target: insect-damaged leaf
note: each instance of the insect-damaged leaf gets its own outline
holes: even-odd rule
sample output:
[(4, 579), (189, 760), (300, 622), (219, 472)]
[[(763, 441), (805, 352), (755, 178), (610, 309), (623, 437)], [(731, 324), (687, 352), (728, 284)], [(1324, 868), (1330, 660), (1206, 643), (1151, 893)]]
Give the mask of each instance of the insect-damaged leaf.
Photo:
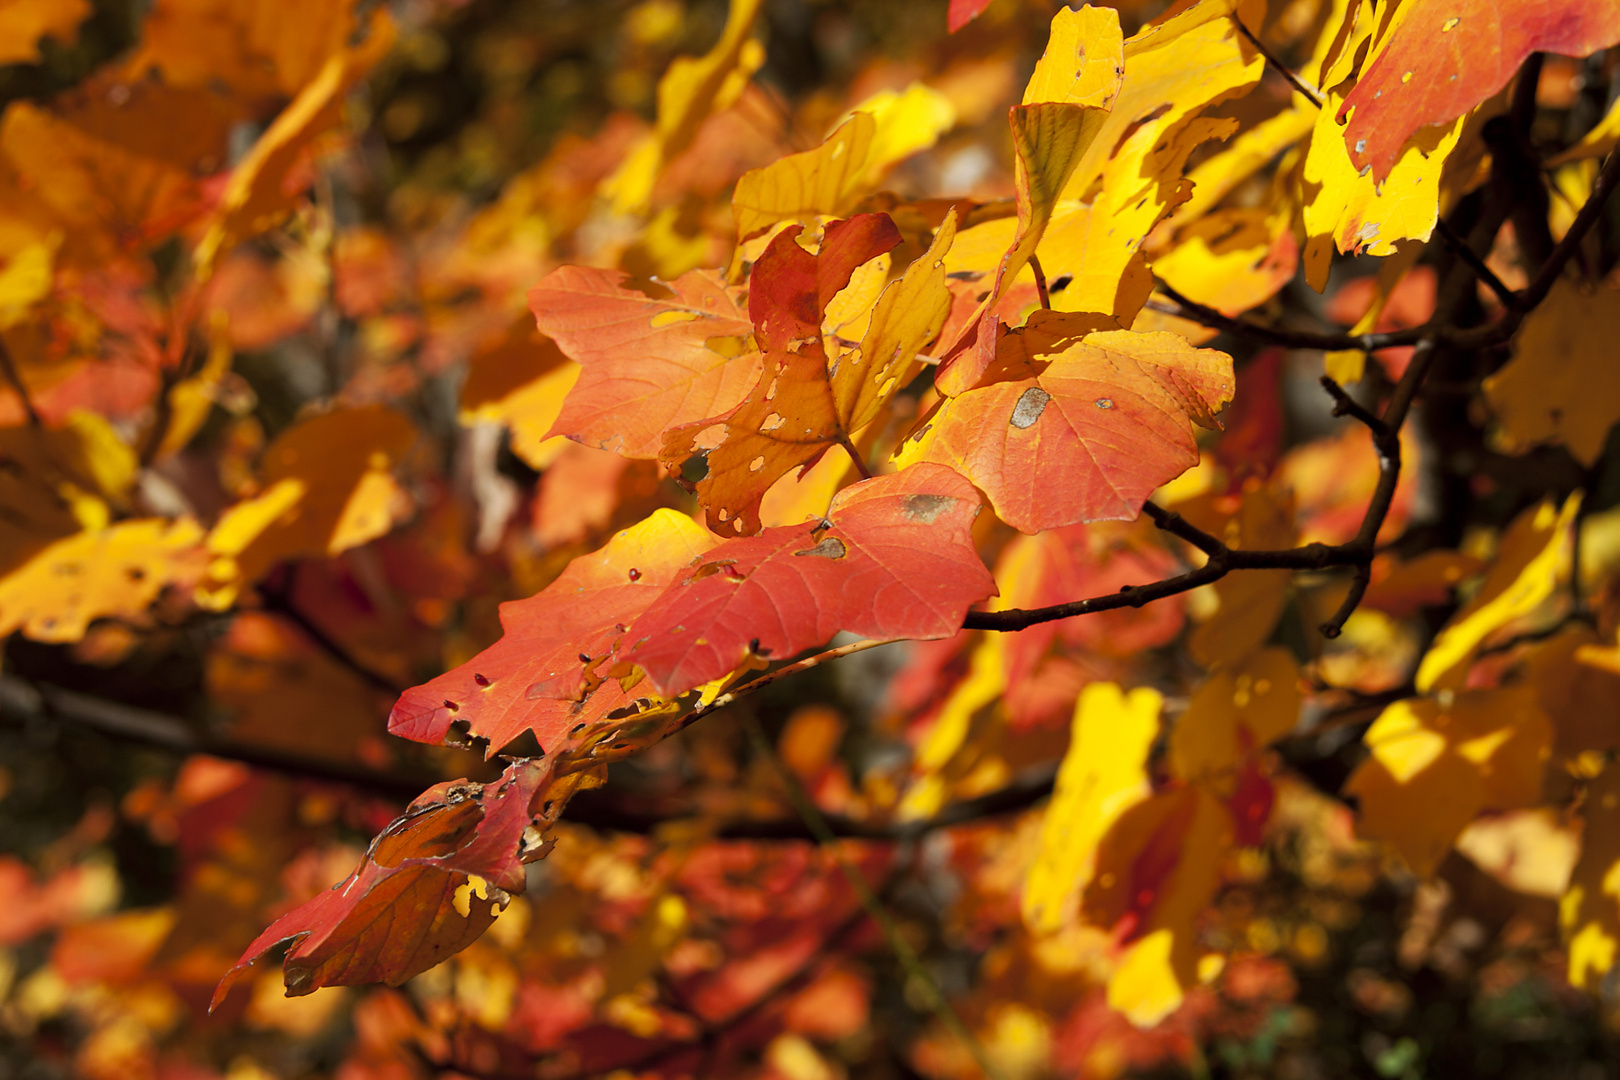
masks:
[[(1235, 382), (1230, 358), (1219, 351), (1194, 348), (1176, 334), (1117, 331), (1093, 334), (1062, 351), (1000, 366), (985, 377), (988, 381), (942, 404), (918, 437), (903, 448), (902, 462), (933, 461), (952, 466), (986, 493), (1000, 518), (1027, 534), (1080, 521), (1134, 518), (1152, 491), (1199, 461), (1191, 425), (1214, 426), (1213, 416), (1230, 400)], [(1003, 338), (1004, 354), (1023, 347), (1019, 334)]]
[(753, 326), (716, 275), (694, 270), (673, 281), (668, 295), (658, 296), (630, 287), (626, 273), (566, 265), (552, 272), (527, 294), (540, 329), (583, 368), (550, 433), (632, 457), (657, 458), (665, 429), (723, 413), (736, 405), (758, 378), (761, 360), (746, 343)]
[(383, 982), (397, 986), (466, 947), (488, 929), (513, 894), (524, 891), (524, 863), (542, 855), (546, 846), (531, 832), (531, 801), (551, 776), (551, 766), (524, 759), (509, 767), (498, 782), (485, 785), (459, 781), (432, 787), (374, 839), (356, 871), (342, 883), (318, 895), (278, 919), (251, 944), (217, 987), (210, 1008), (219, 1006), (233, 985), (261, 955), (283, 943), (292, 942), (283, 964), (288, 996), (306, 995), (323, 986)]
[(1463, 115), (1504, 87), (1528, 55), (1536, 51), (1583, 57), (1620, 41), (1620, 7), (1611, 0), (1407, 0), (1397, 11), (1386, 40), (1336, 114), (1340, 122), (1350, 116), (1342, 134), (1357, 171), (1371, 164), (1375, 180), (1387, 178), (1408, 138), (1426, 125), (1445, 124)]
[(881, 404), (909, 377), (918, 351), (940, 330), (950, 303), (944, 283), (943, 255), (954, 238), (954, 214), (936, 232), (932, 247), (879, 297), (859, 347), (824, 329), (829, 305), (858, 269), (899, 243), (900, 235), (888, 217), (877, 213), (828, 224), (818, 253), (812, 257), (799, 243), (800, 227), (790, 226), (775, 237), (755, 268), (749, 302), (757, 339), (765, 355), (764, 370), (756, 387), (733, 412), (668, 432), (663, 459), (676, 468), (701, 449), (718, 425), (724, 424), (722, 438), (707, 454), (707, 474), (696, 485), (713, 529), (747, 535), (760, 531), (760, 503), (769, 487), (786, 474), (811, 466), (833, 445), (848, 445), (852, 434), (875, 417)]
[(712, 535), (673, 510), (661, 509), (642, 522), (619, 533), (598, 552), (574, 560), (558, 579), (535, 596), (501, 605), (502, 639), (464, 664), (402, 695), (390, 714), (389, 731), (420, 742), (443, 743), (458, 720), (472, 737), (487, 739), (491, 756), (525, 730), (532, 731), (546, 752), (554, 758), (569, 741), (614, 710), (630, 707), (632, 699), (602, 664), (625, 626), (637, 617), (695, 559), (715, 543)]
[(848, 487), (835, 498), (826, 521), (765, 530), (760, 536), (725, 541), (677, 581), (632, 624), (618, 655), (644, 669), (650, 686), (667, 697), (728, 674), (751, 655), (782, 659), (824, 642), (841, 630), (874, 638), (941, 638), (957, 632), (968, 606), (995, 593), (995, 584), (973, 547), (971, 525), (980, 503), (971, 485), (950, 469), (926, 464)]

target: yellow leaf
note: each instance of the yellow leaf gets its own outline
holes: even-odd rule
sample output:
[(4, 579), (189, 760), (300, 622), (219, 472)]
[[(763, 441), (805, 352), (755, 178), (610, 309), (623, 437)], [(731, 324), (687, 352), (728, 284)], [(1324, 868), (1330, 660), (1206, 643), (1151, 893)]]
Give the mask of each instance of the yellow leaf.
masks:
[(1036, 932), (1053, 932), (1073, 918), (1077, 897), (1092, 875), (1097, 844), (1123, 812), (1149, 795), (1147, 759), (1158, 730), (1162, 697), (1151, 688), (1137, 688), (1126, 694), (1117, 684), (1097, 682), (1086, 685), (1077, 703), (1071, 730), (1071, 742), (1060, 767), (1054, 794), (1045, 816), (1040, 853), (1027, 881), (1022, 902), (1025, 923)]
[(43, 58), (37, 46), (41, 38), (49, 36), (68, 46), (76, 40), (78, 26), (93, 10), (90, 0), (0, 0), (0, 64), (37, 63)]
[(134, 616), (144, 611), (165, 587), (200, 572), (202, 531), (192, 520), (145, 519), (118, 523), (105, 529), (88, 531), (54, 542), (0, 580), (0, 636), (20, 629), (30, 639), (49, 642), (78, 641), (95, 618)]
[(1574, 145), (1545, 161), (1544, 166), (1548, 168), (1557, 168), (1573, 162), (1606, 157), (1613, 148), (1620, 143), (1620, 98), (1612, 102), (1604, 117)]
[(569, 442), (561, 437), (546, 438), (579, 376), (582, 367), (566, 357), (551, 340), (536, 333), (530, 318), (520, 318), (514, 329), (494, 345), (473, 354), (461, 394), (458, 415), (461, 424), (498, 423), (510, 428), (512, 452), (535, 469), (544, 469), (554, 461), (559, 449)]
[(53, 282), (53, 264), (55, 243), (33, 243), (25, 246), (13, 256), (0, 273), (0, 330), (9, 329), (27, 317), (32, 306), (49, 295)]
[(1557, 899), (1567, 890), (1580, 848), (1580, 837), (1562, 821), (1559, 812), (1542, 807), (1480, 818), (1469, 825), (1456, 840), (1457, 850), (1507, 887), (1529, 895)]
[(218, 386), (230, 369), (233, 354), (223, 317), (215, 325), (208, 355), (202, 368), (194, 375), (178, 382), (168, 392), (170, 416), (159, 451), (159, 458), (178, 452), (186, 446), (206, 421), (215, 403)]
[(1601, 286), (1587, 287), (1565, 276), (1556, 281), (1545, 301), (1527, 316), (1514, 345), (1514, 359), (1483, 382), (1485, 396), (1497, 418), (1496, 441), (1510, 453), (1521, 453), (1538, 443), (1563, 443), (1577, 460), (1589, 468), (1600, 458), (1610, 429), (1620, 417), (1620, 373), (1614, 362), (1614, 343), (1620, 339), (1620, 291)]
[(845, 208), (864, 170), (876, 131), (876, 123), (870, 114), (856, 111), (816, 149), (783, 157), (767, 166), (745, 173), (736, 183), (732, 203), (739, 243), (779, 222), (812, 217), (819, 214), (836, 214)]
[[(1344, 48), (1323, 75), (1323, 106), (1317, 116), (1302, 172), (1307, 191), (1316, 195), (1307, 199), (1303, 215), (1307, 237), (1303, 253), (1307, 282), (1319, 292), (1325, 288), (1333, 252), (1393, 255), (1400, 240), (1428, 240), (1439, 216), (1444, 165), (1464, 132), (1467, 116), (1448, 124), (1422, 128), (1407, 142), (1398, 161), (1381, 184), (1369, 172), (1363, 175), (1352, 162), (1337, 115), (1354, 83), (1349, 81), (1356, 60), (1372, 40), (1378, 19), (1373, 6), (1364, 0), (1351, 15), (1354, 25)], [(1386, 33), (1377, 46), (1382, 49), (1393, 35)]]
[(217, 556), (198, 601), (208, 607), (228, 606), (237, 587), (254, 582), (274, 564), (288, 559), (335, 554), (386, 533), (405, 507), (406, 499), (391, 472), (415, 441), (416, 431), (404, 417), (379, 405), (334, 411), (302, 421), (281, 434), (264, 453), (263, 495), (227, 510), (209, 537), (209, 551)]
[(746, 172), (737, 182), (731, 203), (739, 244), (782, 221), (806, 221), (818, 215), (844, 215), (876, 187), (889, 167), (915, 152), (932, 145), (955, 121), (955, 110), (944, 96), (926, 86), (914, 85), (902, 94), (884, 91), (856, 106), (818, 148), (781, 158), (764, 167)]
[(1620, 648), (1601, 644), (1595, 631), (1584, 625), (1573, 625), (1536, 646), (1527, 661), (1527, 680), (1536, 688), (1541, 705), (1554, 723), (1556, 754), (1568, 763), (1592, 752), (1605, 754), (1620, 748), (1620, 725), (1614, 724), (1610, 711), (1613, 702), (1620, 701)]
[(1140, 1027), (1156, 1024), (1181, 1004), (1186, 989), (1199, 981), (1198, 922), (1219, 885), (1221, 864), (1232, 843), (1232, 820), (1223, 802), (1199, 784), (1171, 787), (1128, 809), (1101, 840), (1096, 856), (1096, 872), (1083, 897), (1082, 914), (1089, 924), (1127, 934), (1128, 949), (1109, 981), (1108, 1003)]
[(1062, 8), (1052, 18), (1047, 46), (1026, 87), (1021, 103), (1055, 102), (1109, 109), (1119, 94), (1124, 67), (1123, 38), (1117, 12), (1111, 8), (1086, 5), (1077, 10)]
[(1300, 141), (1315, 126), (1317, 108), (1297, 97), (1291, 107), (1233, 138), (1225, 148), (1209, 157), (1186, 174), (1193, 187), (1190, 197), (1177, 208), (1171, 220), (1178, 225), (1196, 220), (1211, 210), (1228, 194), (1269, 164), (1288, 147)]
[(1479, 593), (1442, 630), (1419, 665), (1414, 684), (1421, 694), (1441, 687), (1456, 688), (1462, 685), (1475, 651), (1492, 633), (1531, 613), (1554, 594), (1561, 576), (1566, 573), (1570, 533), (1580, 504), (1579, 492), (1567, 498), (1562, 509), (1556, 512), (1550, 499), (1522, 513), (1510, 526), (1502, 540), (1498, 557)]
[(1345, 790), (1360, 799), (1360, 833), (1389, 843), (1419, 875), (1430, 876), (1465, 826), (1483, 811), (1516, 809), (1534, 804), (1540, 798), (1543, 767), (1550, 751), (1552, 728), (1531, 687), (1518, 686), (1507, 689), (1456, 692), (1444, 702), (1425, 698), (1404, 699), (1386, 708), (1363, 738), (1372, 755), (1351, 776)]
[(1292, 730), (1298, 719), (1301, 700), (1299, 666), (1286, 649), (1272, 647), (1251, 655), (1239, 666), (1214, 673), (1194, 692), (1186, 712), (1178, 719), (1168, 746), (1173, 775), (1188, 780), (1216, 776), (1237, 766), (1245, 757)]
[(720, 38), (704, 57), (677, 57), (660, 80), (657, 92), (658, 117), (656, 130), (640, 143), (615, 173), (602, 184), (601, 193), (612, 201), (614, 212), (622, 214), (644, 211), (662, 167), (688, 148), (705, 118), (734, 104), (752, 76), (765, 60), (764, 49), (749, 36), (762, 0), (733, 0)]
[(288, 191), (289, 174), (311, 147), (312, 141), (337, 122), (343, 94), (372, 68), (391, 47), (396, 31), (385, 8), (375, 9), (366, 36), (359, 46), (343, 50), (329, 57), (316, 75), (270, 125), (231, 173), (215, 213), (195, 253), (199, 279), (207, 279), (220, 256), (231, 247), (280, 223), (301, 197), (302, 191)]
[(1233, 316), (1263, 304), (1292, 279), (1297, 265), (1297, 253), (1286, 201), (1279, 206), (1219, 209), (1179, 231), (1174, 247), (1151, 258), (1154, 273), (1185, 296)]
[(1560, 902), (1560, 923), (1569, 957), (1568, 980), (1574, 986), (1595, 991), (1604, 985), (1614, 968), (1620, 943), (1620, 763), (1611, 762), (1587, 787), (1582, 812), (1584, 819), (1580, 852), (1569, 885)]

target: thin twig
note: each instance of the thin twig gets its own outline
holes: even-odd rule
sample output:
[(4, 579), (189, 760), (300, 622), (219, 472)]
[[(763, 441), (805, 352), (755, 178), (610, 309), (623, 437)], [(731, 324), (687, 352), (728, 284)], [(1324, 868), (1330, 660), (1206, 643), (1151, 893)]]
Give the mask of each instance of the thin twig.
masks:
[(0, 338), (0, 373), (19, 397), (29, 425), (35, 427), (41, 426), (42, 421), (31, 400), (30, 396), (4, 340)]
[(1227, 546), (1217, 538), (1191, 524), (1177, 512), (1169, 511), (1150, 501), (1143, 506), (1143, 512), (1153, 519), (1159, 528), (1189, 542), (1210, 557), (1222, 556), (1229, 553)]
[(757, 753), (771, 765), (798, 813), (819, 842), (831, 853), (867, 913), (879, 927), (891, 949), (907, 973), (927, 995), (931, 1009), (944, 1027), (958, 1039), (987, 1078), (997, 1080), (999, 1074), (982, 1045), (955, 1010), (887, 910), (878, 899), (865, 879), (836, 846), (837, 841), (818, 809), (779, 760), (755, 717), (744, 716), (744, 727)]
[(863, 457), (854, 445), (847, 433), (840, 438), (839, 444), (846, 452), (863, 480), (872, 479), (872, 474)]
[(1333, 416), (1350, 416), (1367, 426), (1375, 436), (1382, 435), (1387, 431), (1387, 427), (1381, 419), (1352, 398), (1332, 376), (1323, 375), (1320, 380), (1321, 385), (1334, 400)]
[(1390, 332), (1361, 334), (1329, 333), (1267, 326), (1229, 317), (1214, 309), (1187, 298), (1165, 282), (1159, 281), (1158, 288), (1175, 302), (1177, 309), (1169, 309), (1151, 302), (1147, 306), (1151, 309), (1188, 318), (1203, 325), (1250, 340), (1289, 348), (1316, 349), (1331, 351), (1354, 349), (1369, 352), (1387, 348), (1413, 345), (1424, 336), (1429, 328), (1423, 327)]
[(1258, 50), (1270, 66), (1287, 80), (1293, 88), (1320, 110), (1325, 104), (1319, 91), (1305, 82), (1295, 73), (1280, 61), (1242, 21), (1234, 15), (1233, 20), (1241, 34)]
[(1028, 264), (1034, 276), (1039, 301), (1043, 309), (1050, 309), (1051, 305), (1047, 279), (1037, 256), (1032, 252), (1029, 257)]
[(1519, 296), (1504, 283), (1488, 265), (1442, 217), (1436, 221), (1436, 231), (1449, 249), (1487, 285), (1505, 307), (1513, 308), (1519, 305)]
[(376, 689), (394, 696), (401, 694), (405, 688), (389, 677), (370, 668), (355, 657), (339, 642), (305, 614), (292, 599), (294, 577), (297, 568), (295, 563), (288, 569), (289, 581), (280, 590), (259, 589), (264, 609), (279, 614), (291, 622), (318, 647), (343, 667)]

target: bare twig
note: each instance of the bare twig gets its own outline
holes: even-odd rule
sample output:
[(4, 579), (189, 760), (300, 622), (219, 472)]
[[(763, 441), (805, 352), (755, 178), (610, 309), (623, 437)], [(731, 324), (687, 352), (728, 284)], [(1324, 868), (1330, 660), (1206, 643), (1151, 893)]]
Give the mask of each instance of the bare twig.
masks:
[(1328, 333), (1267, 326), (1229, 317), (1214, 309), (1186, 297), (1161, 280), (1157, 287), (1175, 302), (1177, 308), (1171, 309), (1149, 302), (1150, 309), (1188, 318), (1203, 325), (1230, 333), (1248, 340), (1290, 348), (1334, 350), (1357, 350), (1372, 352), (1387, 348), (1413, 345), (1426, 334), (1426, 327), (1389, 332), (1360, 334)]
[(1043, 309), (1051, 309), (1051, 304), (1047, 279), (1037, 256), (1032, 252), (1029, 257), (1028, 264), (1034, 276), (1039, 301)]
[(41, 419), (32, 402), (30, 396), (4, 340), (0, 338), (0, 374), (18, 395), (29, 425), (35, 427), (41, 426)]
[(1293, 88), (1319, 109), (1323, 107), (1324, 103), (1319, 91), (1305, 82), (1294, 72), (1280, 61), (1242, 21), (1234, 15), (1233, 20), (1239, 31), (1261, 54), (1270, 66), (1287, 80)]
[(1505, 307), (1513, 308), (1519, 305), (1519, 296), (1505, 284), (1488, 265), (1442, 217), (1436, 221), (1436, 231), (1449, 249), (1487, 285)]
[(1335, 401), (1332, 416), (1350, 416), (1364, 424), (1376, 436), (1384, 434), (1388, 428), (1381, 419), (1352, 398), (1332, 376), (1323, 375), (1320, 380), (1321, 385)]
[(351, 654), (345, 647), (305, 614), (292, 599), (293, 585), (297, 569), (296, 564), (290, 564), (288, 571), (288, 579), (283, 588), (275, 590), (261, 588), (260, 593), (264, 609), (280, 615), (290, 621), (313, 643), (343, 667), (377, 690), (396, 696), (405, 690), (395, 680), (368, 667)]

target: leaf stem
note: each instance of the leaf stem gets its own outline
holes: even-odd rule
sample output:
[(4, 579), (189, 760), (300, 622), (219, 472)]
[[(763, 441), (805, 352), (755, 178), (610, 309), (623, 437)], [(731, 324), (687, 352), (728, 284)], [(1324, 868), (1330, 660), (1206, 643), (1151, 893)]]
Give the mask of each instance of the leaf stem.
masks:
[(1048, 282), (1037, 255), (1031, 253), (1028, 260), (1028, 264), (1034, 276), (1038, 297), (1043, 309), (1050, 310), (1051, 306)]
[(1246, 25), (1235, 14), (1232, 19), (1241, 34), (1257, 49), (1272, 68), (1284, 77), (1292, 86), (1298, 92), (1319, 109), (1324, 108), (1324, 101), (1319, 91), (1305, 82), (1295, 73), (1280, 61)]

